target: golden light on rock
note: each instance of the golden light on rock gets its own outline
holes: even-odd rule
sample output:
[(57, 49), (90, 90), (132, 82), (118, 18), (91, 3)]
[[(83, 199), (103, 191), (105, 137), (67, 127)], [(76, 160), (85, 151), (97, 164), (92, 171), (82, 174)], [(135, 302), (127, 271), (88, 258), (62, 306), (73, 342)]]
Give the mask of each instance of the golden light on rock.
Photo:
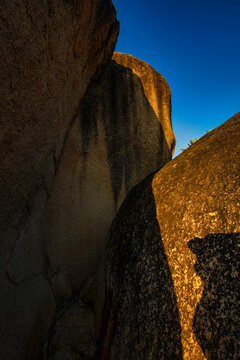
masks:
[(179, 313), (181, 329), (181, 339), (183, 351), (183, 360), (202, 360), (206, 359), (199, 344), (196, 339), (193, 329), (193, 321), (197, 305), (201, 299), (204, 286), (204, 283), (194, 270), (194, 266), (196, 259), (196, 257), (187, 246), (188, 238), (185, 242), (177, 241), (178, 242), (170, 241), (164, 234), (164, 227), (162, 227), (160, 221), (161, 217), (159, 211), (160, 204), (159, 203), (157, 194), (155, 190), (154, 181), (159, 178), (156, 175), (152, 184), (153, 194), (155, 199), (157, 218), (162, 236), (162, 240), (170, 269), (177, 300), (177, 304)]

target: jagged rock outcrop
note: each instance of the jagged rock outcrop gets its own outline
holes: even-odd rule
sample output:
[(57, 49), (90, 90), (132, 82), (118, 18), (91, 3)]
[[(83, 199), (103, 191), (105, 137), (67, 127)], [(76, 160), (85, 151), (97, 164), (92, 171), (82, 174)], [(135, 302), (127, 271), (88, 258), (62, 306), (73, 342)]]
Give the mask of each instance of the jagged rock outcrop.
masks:
[(110, 0), (78, 1), (54, 0), (50, 1), (24, 0), (20, 2), (16, 0), (9, 2), (3, 0), (0, 4), (0, 26), (1, 30), (0, 43), (1, 52), (0, 63), (1, 97), (0, 102), (0, 148), (1, 152), (0, 171), (0, 235), (1, 239), (0, 260), (0, 354), (1, 359), (14, 360), (42, 359), (42, 347), (46, 339), (54, 317), (56, 302), (49, 277), (53, 275), (49, 270), (49, 262), (46, 245), (46, 204), (70, 129), (74, 121), (76, 111), (88, 85), (98, 77), (112, 56), (118, 32), (115, 10)]
[[(170, 160), (175, 143), (175, 139), (171, 125), (171, 95), (169, 87), (165, 79), (147, 64), (130, 55), (117, 53), (101, 77), (88, 90), (80, 106), (75, 122), (68, 138), (59, 168), (48, 203), (48, 212), (47, 216), (49, 235), (48, 240), (49, 258), (53, 268), (53, 272), (59, 272), (59, 276), (64, 273), (71, 286), (75, 291), (80, 289), (93, 278), (103, 252), (106, 236), (113, 218), (124, 198), (133, 186), (150, 173), (157, 169)], [(59, 281), (57, 291), (68, 294), (69, 286), (65, 280), (61, 286)]]
[(240, 270), (239, 244), (240, 240), (240, 226), (239, 222), (240, 208), (239, 196), (240, 186), (240, 112), (224, 124), (207, 134), (156, 173), (148, 177), (131, 191), (119, 211), (112, 225), (106, 255), (107, 281), (99, 359), (115, 360), (136, 358), (140, 360), (153, 359), (206, 359), (210, 360), (239, 359), (240, 355), (239, 327), (240, 323), (238, 307), (240, 296), (239, 274)]

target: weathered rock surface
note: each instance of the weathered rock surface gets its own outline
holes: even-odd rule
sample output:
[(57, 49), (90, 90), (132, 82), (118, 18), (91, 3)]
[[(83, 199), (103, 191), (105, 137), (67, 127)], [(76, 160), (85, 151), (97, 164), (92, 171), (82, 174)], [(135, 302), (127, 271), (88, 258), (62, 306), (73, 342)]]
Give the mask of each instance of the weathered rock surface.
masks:
[[(114, 59), (108, 66), (100, 78), (88, 90), (79, 108), (75, 122), (69, 135), (48, 203), (48, 253), (53, 272), (64, 272), (68, 279), (74, 291), (78, 290), (94, 276), (105, 246), (105, 239), (112, 220), (123, 199), (133, 186), (150, 173), (170, 160), (175, 141), (171, 125), (171, 95), (169, 87), (165, 79), (147, 64), (129, 55), (123, 54), (114, 54)], [(64, 281), (60, 291), (60, 283), (58, 288), (61, 293), (68, 293), (68, 287)]]
[(60, 311), (54, 327), (52, 331), (52, 335), (49, 344), (47, 358), (53, 360), (63, 360), (67, 359), (82, 360), (94, 360), (96, 357), (96, 339), (94, 323), (94, 315), (91, 307), (86, 305), (77, 299), (73, 299), (65, 308)]
[(140, 360), (153, 359), (232, 359), (236, 360), (240, 358), (240, 323), (238, 307), (240, 296), (239, 274), (240, 270), (239, 255), (240, 231), (239, 217), (240, 213), (240, 112), (224, 124), (207, 134), (156, 173), (147, 178), (132, 190), (120, 209), (111, 228), (106, 258), (107, 272), (107, 281), (99, 359), (136, 359)]
[[(96, 273), (104, 249), (106, 236), (111, 222), (128, 191), (138, 182), (151, 172), (170, 160), (175, 144), (175, 139), (171, 125), (171, 95), (169, 87), (165, 79), (147, 64), (127, 54), (114, 54), (114, 59), (108, 66), (98, 81), (89, 88), (79, 108), (76, 119), (68, 138), (62, 158), (48, 202), (47, 222), (48, 226), (48, 251), (51, 267), (51, 272), (55, 274), (52, 280), (54, 292), (58, 296), (66, 299), (70, 297), (72, 293), (80, 290), (79, 298), (91, 305), (95, 326), (95, 342), (100, 332), (102, 307), (104, 295), (104, 279), (100, 270)], [(59, 336), (60, 341), (51, 340), (56, 346), (50, 346), (48, 360), (66, 355), (66, 349), (60, 345), (64, 340), (63, 332), (69, 330), (63, 328)], [(67, 353), (72, 353), (76, 346), (73, 342), (68, 347)], [(88, 352), (84, 356), (91, 359), (91, 343)], [(81, 352), (78, 348), (74, 356), (79, 356)]]
[(16, 0), (10, 2), (3, 0), (0, 5), (1, 19), (1, 36), (0, 41), (1, 55), (0, 59), (1, 99), (0, 107), (1, 129), (0, 148), (2, 156), (0, 165), (1, 183), (0, 211), (1, 215), (1, 228), (5, 228), (11, 221), (15, 225), (19, 219), (16, 215), (22, 216), (22, 210), (40, 182), (49, 182), (46, 171), (46, 163), (52, 169), (52, 162), (58, 162), (64, 140), (70, 123), (82, 97), (87, 87), (96, 75), (100, 68), (106, 64), (114, 49), (118, 31), (118, 24), (115, 18), (115, 11), (110, 0), (78, 1), (62, 1), (58, 0), (48, 1), (27, 0), (20, 2)]
[(162, 146), (161, 153), (161, 159), (169, 159), (169, 150), (170, 148), (172, 156), (174, 151), (176, 140), (172, 130), (171, 123), (171, 92), (169, 86), (167, 82), (162, 75), (157, 72), (148, 64), (132, 56), (120, 53), (115, 52), (113, 55), (113, 60), (115, 60), (118, 64), (128, 68), (136, 75), (140, 77), (144, 92), (154, 112), (159, 120), (161, 124), (164, 135), (166, 141), (168, 146)]
[[(3, 0), (0, 4), (0, 53), (0, 75), (1, 85), (0, 108), (0, 148), (1, 152), (0, 171), (0, 235), (1, 239), (0, 258), (0, 354), (1, 359), (14, 360), (41, 359), (41, 351), (53, 321), (56, 300), (49, 277), (49, 261), (46, 250), (46, 204), (69, 132), (74, 121), (76, 111), (88, 85), (99, 76), (112, 56), (118, 32), (118, 25), (111, 0), (77, 1), (56, 0), (50, 1), (25, 0), (20, 2), (16, 0), (9, 2)], [(65, 281), (64, 275), (52, 274), (56, 285)]]

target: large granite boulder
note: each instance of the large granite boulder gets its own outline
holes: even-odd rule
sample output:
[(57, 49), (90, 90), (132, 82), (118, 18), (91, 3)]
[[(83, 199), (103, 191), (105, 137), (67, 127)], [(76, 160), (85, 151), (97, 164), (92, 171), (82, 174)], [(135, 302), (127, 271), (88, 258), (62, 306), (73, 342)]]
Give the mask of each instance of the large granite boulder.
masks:
[(151, 175), (132, 190), (120, 209), (112, 225), (106, 255), (107, 280), (106, 285), (106, 295), (103, 316), (99, 358), (115, 360), (136, 358), (140, 360), (153, 359), (197, 359), (220, 360), (240, 358), (240, 322), (238, 305), (240, 300), (240, 286), (239, 282), (240, 262), (239, 252), (240, 234), (240, 160), (240, 112), (224, 124), (207, 134), (156, 173)]
[(0, 4), (0, 52), (0, 77), (1, 85), (0, 108), (0, 148), (1, 152), (0, 171), (0, 235), (1, 239), (0, 256), (0, 359), (17, 360), (42, 359), (42, 348), (54, 319), (56, 301), (49, 276), (49, 261), (46, 248), (46, 204), (69, 132), (75, 119), (75, 114), (88, 85), (98, 77), (112, 56), (118, 32), (115, 10), (110, 0), (78, 1), (53, 0), (49, 1), (38, 0), (8, 1), (3, 0)]
[[(128, 55), (122, 53), (114, 52), (113, 56), (113, 60), (118, 64), (130, 69), (136, 76), (140, 77), (141, 81), (146, 97), (154, 112), (160, 122), (164, 136), (164, 142), (162, 139), (161, 156), (161, 165), (163, 165), (165, 159), (169, 159), (169, 149), (172, 156), (174, 151), (176, 140), (172, 130), (171, 121), (171, 92), (169, 86), (167, 82), (162, 75), (157, 72), (148, 64), (132, 56)], [(137, 98), (135, 95), (136, 99), (135, 100), (138, 105), (139, 103)], [(141, 107), (139, 109), (138, 117), (140, 115)], [(166, 147), (165, 141), (168, 145)]]
[(52, 270), (55, 275), (56, 292), (67, 298), (71, 287), (75, 291), (83, 290), (84, 286), (88, 288), (95, 275), (105, 244), (105, 239), (112, 220), (126, 195), (135, 184), (170, 160), (175, 143), (175, 139), (171, 124), (171, 95), (169, 87), (165, 79), (150, 66), (130, 55), (115, 53), (112, 61), (98, 80), (89, 88), (78, 110), (75, 121), (68, 137), (61, 161), (48, 202), (48, 211), (47, 215), (48, 227), (48, 253)]

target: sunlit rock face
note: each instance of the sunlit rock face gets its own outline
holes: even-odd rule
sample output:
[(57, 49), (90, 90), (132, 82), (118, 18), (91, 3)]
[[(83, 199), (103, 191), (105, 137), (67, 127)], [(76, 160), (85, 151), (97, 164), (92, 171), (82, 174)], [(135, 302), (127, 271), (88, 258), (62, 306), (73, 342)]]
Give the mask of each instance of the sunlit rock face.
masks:
[[(115, 60), (118, 64), (128, 68), (132, 71), (132, 73), (140, 77), (144, 92), (153, 110), (161, 124), (165, 139), (168, 146), (162, 146), (161, 153), (161, 159), (169, 159), (169, 150), (170, 148), (172, 156), (174, 151), (176, 140), (171, 125), (171, 94), (169, 86), (167, 82), (162, 75), (157, 72), (148, 64), (130, 55), (115, 52), (113, 55), (113, 60)], [(163, 160), (162, 163), (163, 166)]]
[[(133, 186), (150, 173), (157, 169), (170, 160), (175, 141), (171, 125), (171, 95), (169, 87), (165, 79), (147, 64), (129, 55), (123, 54), (115, 54), (114, 59), (108, 66), (99, 80), (91, 85), (79, 107), (77, 115), (66, 144), (62, 159), (48, 203), (48, 254), (54, 273), (59, 272), (65, 273), (72, 287), (75, 291), (89, 284), (89, 280), (94, 276), (105, 246), (105, 239), (112, 220), (123, 199)], [(66, 283), (62, 283), (61, 293), (67, 292)]]
[(1, 51), (0, 66), (1, 95), (0, 100), (0, 148), (1, 152), (0, 173), (0, 232), (1, 238), (0, 261), (0, 357), (7, 360), (30, 359), (42, 359), (41, 351), (52, 323), (55, 310), (55, 297), (49, 277), (53, 277), (55, 282), (65, 281), (64, 277), (55, 279), (49, 268), (49, 262), (46, 249), (46, 204), (69, 132), (74, 121), (76, 111), (88, 85), (99, 76), (112, 56), (118, 32), (115, 10), (110, 0), (80, 1), (65, 1), (61, 0), (45, 1), (40, 0), (7, 1), (3, 0), (0, 4), (0, 26), (1, 30), (0, 45)]
[(155, 174), (147, 178), (131, 191), (119, 211), (111, 228), (106, 256), (107, 282), (101, 341), (100, 359), (204, 359), (239, 359), (240, 355), (239, 329), (240, 325), (238, 306), (240, 298), (239, 273), (240, 269), (239, 256), (240, 228), (239, 222), (240, 206), (239, 198), (240, 184), (240, 112), (222, 125), (206, 135)]

